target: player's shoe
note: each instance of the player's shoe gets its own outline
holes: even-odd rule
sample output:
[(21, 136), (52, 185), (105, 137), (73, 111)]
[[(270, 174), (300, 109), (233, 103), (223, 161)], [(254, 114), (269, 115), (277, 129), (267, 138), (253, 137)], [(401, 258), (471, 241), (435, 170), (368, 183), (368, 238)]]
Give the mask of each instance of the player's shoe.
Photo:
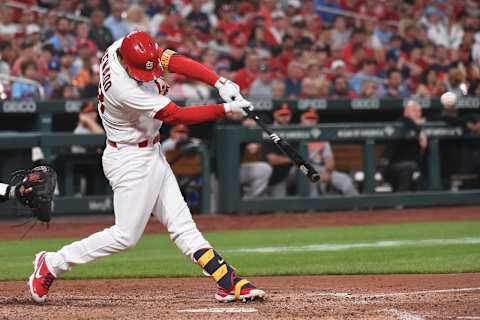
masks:
[(37, 254), (33, 263), (34, 271), (30, 277), (28, 282), (28, 286), (33, 300), (38, 303), (42, 303), (46, 300), (49, 289), (55, 279), (55, 277), (48, 268), (45, 260), (46, 252), (42, 251)]
[(215, 295), (215, 299), (219, 302), (229, 302), (240, 301), (245, 302), (257, 300), (263, 300), (266, 295), (264, 291), (257, 288), (251, 284), (248, 280), (243, 279), (238, 281), (232, 290), (228, 291), (218, 286), (218, 290)]

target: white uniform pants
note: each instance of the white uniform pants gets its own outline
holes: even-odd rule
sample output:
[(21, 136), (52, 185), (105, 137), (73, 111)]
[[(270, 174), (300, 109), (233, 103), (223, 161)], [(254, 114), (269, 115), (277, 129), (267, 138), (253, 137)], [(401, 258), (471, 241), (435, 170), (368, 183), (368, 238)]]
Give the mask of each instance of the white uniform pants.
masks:
[(56, 253), (47, 253), (46, 262), (52, 272), (57, 276), (66, 271), (76, 264), (83, 264), (105, 256), (131, 248), (138, 242), (142, 235), (151, 213), (166, 227), (172, 240), (183, 253), (191, 258), (194, 252), (202, 248), (207, 248), (211, 247), (198, 230), (185, 201), (182, 196), (175, 177), (161, 150), (160, 143), (140, 149), (137, 145), (120, 145), (116, 148), (107, 145), (102, 159), (105, 174), (114, 192), (115, 225), (81, 240), (65, 246)]
[(267, 187), (269, 180), (273, 170), (271, 166), (266, 162), (254, 162), (242, 163), (240, 166), (240, 182), (244, 190), (244, 198), (253, 198), (263, 196)]

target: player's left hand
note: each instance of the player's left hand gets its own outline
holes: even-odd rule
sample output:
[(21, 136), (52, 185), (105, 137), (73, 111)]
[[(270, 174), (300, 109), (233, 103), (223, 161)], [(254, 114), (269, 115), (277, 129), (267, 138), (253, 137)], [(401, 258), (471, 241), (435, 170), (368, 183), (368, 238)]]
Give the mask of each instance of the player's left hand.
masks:
[(240, 92), (240, 88), (239, 85), (232, 81), (222, 77), (220, 77), (215, 84), (215, 86), (218, 90), (219, 94), (224, 101), (226, 102), (239, 101), (244, 99)]
[(57, 178), (56, 172), (50, 166), (39, 166), (32, 169), (19, 172), (16, 176), (20, 178), (20, 181), (11, 186), (13, 196), (11, 197), (31, 209), (34, 217), (43, 222), (49, 222), (51, 219), (51, 214), (53, 202), (53, 194), (55, 189)]

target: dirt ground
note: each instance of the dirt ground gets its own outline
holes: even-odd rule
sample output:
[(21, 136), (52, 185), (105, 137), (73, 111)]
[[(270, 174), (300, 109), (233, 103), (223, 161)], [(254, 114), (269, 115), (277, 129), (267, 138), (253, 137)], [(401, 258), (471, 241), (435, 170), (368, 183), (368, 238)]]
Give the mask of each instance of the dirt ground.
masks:
[(0, 319), (218, 319), (228, 318), (235, 319), (390, 319), (409, 320), (432, 319), (480, 319), (480, 274), (452, 274), (448, 275), (403, 275), (268, 277), (250, 279), (269, 294), (268, 298), (262, 302), (220, 304), (213, 300), (214, 289), (210, 280), (205, 278), (99, 280), (81, 281), (59, 281), (54, 284), (51, 295), (45, 305), (39, 306), (33, 304), (27, 294), (25, 282), (16, 282), (0, 283)]
[[(249, 279), (267, 292), (268, 297), (264, 302), (221, 304), (213, 301), (214, 288), (210, 279), (204, 278), (89, 280), (59, 280), (54, 284), (46, 305), (38, 306), (31, 302), (24, 281), (0, 282), (0, 319), (222, 319), (226, 318), (239, 319), (387, 319), (410, 320), (433, 319), (480, 319), (480, 273), (466, 273), (464, 274), (331, 276), (259, 277)], [(325, 226), (465, 220), (480, 220), (480, 207), (463, 207), (459, 208), (344, 212), (313, 214), (277, 214), (254, 216), (195, 216), (201, 230), (211, 230)], [(26, 238), (46, 238), (70, 236), (85, 236), (112, 223), (113, 217), (91, 217), (87, 219), (57, 218), (47, 232), (37, 227)], [(0, 239), (18, 239), (19, 231), (10, 227), (14, 221), (0, 223)], [(147, 229), (149, 233), (164, 232), (161, 226), (152, 220)]]

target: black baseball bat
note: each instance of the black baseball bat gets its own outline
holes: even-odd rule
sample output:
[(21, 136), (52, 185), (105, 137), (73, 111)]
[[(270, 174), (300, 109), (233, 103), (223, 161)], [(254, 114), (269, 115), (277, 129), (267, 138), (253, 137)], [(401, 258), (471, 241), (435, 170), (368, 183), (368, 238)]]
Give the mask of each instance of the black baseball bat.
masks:
[(319, 173), (313, 168), (313, 166), (304, 159), (287, 141), (281, 138), (260, 118), (251, 110), (247, 107), (242, 109), (247, 113), (248, 117), (252, 119), (268, 134), (270, 138), (281, 151), (287, 156), (291, 159), (301, 172), (305, 174), (311, 182), (315, 183), (319, 181), (320, 177)]

